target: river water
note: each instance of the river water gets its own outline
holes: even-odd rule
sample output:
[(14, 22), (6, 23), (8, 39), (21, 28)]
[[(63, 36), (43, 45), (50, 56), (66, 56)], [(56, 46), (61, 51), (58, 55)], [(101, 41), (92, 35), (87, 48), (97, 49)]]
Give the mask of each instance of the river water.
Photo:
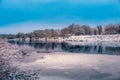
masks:
[(39, 51), (43, 51), (54, 52), (63, 52), (76, 53), (80, 53), (95, 54), (105, 54), (116, 55), (120, 55), (120, 42), (50, 42), (34, 41), (30, 42), (22, 41), (15, 41), (11, 40), (13, 41), (9, 41), (7, 42), (14, 45), (23, 46), (25, 45), (30, 46), (36, 49), (39, 49)]

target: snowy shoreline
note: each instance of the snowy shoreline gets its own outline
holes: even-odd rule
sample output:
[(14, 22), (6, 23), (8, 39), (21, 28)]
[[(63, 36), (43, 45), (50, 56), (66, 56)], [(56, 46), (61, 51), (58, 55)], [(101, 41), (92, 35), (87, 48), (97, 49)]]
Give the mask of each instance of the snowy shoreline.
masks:
[[(47, 79), (52, 77), (52, 79), (50, 79), (51, 80), (56, 80), (55, 77), (56, 78), (61, 78), (61, 79), (57, 79), (58, 80), (90, 80), (88, 79), (97, 80), (113, 80), (120, 79), (119, 74), (120, 76), (120, 66), (119, 62), (120, 56), (103, 55), (83, 54), (78, 54), (60, 53), (53, 53), (51, 54), (44, 54), (42, 59), (40, 58), (41, 54), (35, 55), (37, 56), (36, 59), (35, 59), (30, 62), (20, 62), (19, 65), (21, 66), (19, 66), (23, 71), (23, 69), (26, 70), (32, 69), (35, 70), (41, 70), (40, 76), (41, 75), (42, 75), (41, 78), (45, 76), (48, 76), (44, 79), (44, 78), (41, 80), (49, 80), (49, 79)], [(32, 59), (34, 57), (32, 53), (30, 56), (26, 57), (23, 61), (25, 60)], [(66, 78), (64, 79), (62, 79), (64, 77)], [(102, 76), (101, 78), (99, 77)], [(72, 75), (72, 79), (71, 77)]]
[(36, 53), (36, 51), (32, 48), (24, 46), (23, 48), (21, 47), (11, 45), (7, 43), (4, 44), (5, 43), (1, 43), (5, 45), (0, 48), (1, 50), (1, 54), (2, 52), (7, 53), (18, 53), (22, 51), (22, 50), (26, 52), (27, 55), (23, 57), (17, 59), (10, 63), (14, 66), (16, 66), (20, 69), (24, 71), (31, 70), (31, 71), (33, 70), (40, 71), (39, 77), (40, 75), (40, 80), (118, 80), (120, 79), (119, 74), (120, 76), (120, 66), (119, 59), (120, 61), (120, 56), (116, 55), (108, 55), (90, 54), (81, 54), (73, 53), (75, 54), (63, 52), (47, 53), (49, 54), (43, 53)]
[[(120, 42), (120, 34), (115, 34), (113, 35), (85, 35), (75, 36), (71, 36), (63, 38), (62, 37), (54, 38), (47, 38), (47, 41), (54, 42), (65, 42), (63, 41), (70, 42)], [(46, 38), (39, 38), (37, 39), (33, 38), (33, 41), (37, 41), (35, 40), (40, 41), (46, 41)], [(18, 39), (20, 38), (15, 38), (17, 39), (10, 39), (8, 40), (20, 41), (18, 40), (22, 41), (22, 38)], [(27, 37), (26, 39), (25, 37), (25, 41), (27, 42), (31, 40)]]

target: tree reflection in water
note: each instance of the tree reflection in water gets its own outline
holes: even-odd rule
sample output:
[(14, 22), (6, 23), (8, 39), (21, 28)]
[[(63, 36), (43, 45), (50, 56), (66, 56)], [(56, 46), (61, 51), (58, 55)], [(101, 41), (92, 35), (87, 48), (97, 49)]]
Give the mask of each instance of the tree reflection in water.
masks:
[(109, 46), (104, 46), (103, 44), (105, 43), (94, 44), (96, 45), (81, 45), (77, 44), (79, 45), (74, 45), (64, 42), (59, 43), (57, 42), (49, 42), (45, 43), (47, 42), (44, 42), (40, 41), (42, 42), (36, 41), (38, 42), (34, 41), (32, 42), (18, 41), (7, 41), (12, 44), (16, 44), (20, 46), (27, 45), (28, 45), (37, 49), (42, 50), (50, 51), (55, 52), (55, 51), (59, 52), (60, 51), (74, 53), (82, 53), (97, 54), (110, 54), (115, 55), (113, 54), (117, 55), (115, 54), (119, 55), (120, 53), (120, 46), (111, 46), (113, 45)]

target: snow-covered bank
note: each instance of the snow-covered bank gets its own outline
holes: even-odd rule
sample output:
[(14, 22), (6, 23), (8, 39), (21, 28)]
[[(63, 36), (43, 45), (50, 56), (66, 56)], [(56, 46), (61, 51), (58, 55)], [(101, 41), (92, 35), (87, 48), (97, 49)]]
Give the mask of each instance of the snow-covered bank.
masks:
[(0, 41), (0, 80), (34, 80), (40, 77), (37, 76), (37, 73), (32, 71), (24, 71), (20, 70), (17, 64), (15, 64), (18, 60), (24, 58), (24, 56), (28, 56), (26, 54), (30, 52), (31, 52), (31, 50), (35, 51), (33, 49), (27, 46), (18, 47), (17, 45), (11, 45), (1, 40)]
[(30, 47), (26, 46), (19, 47), (17, 46), (8, 44), (3, 42), (4, 43), (0, 43), (0, 53), (4, 53), (5, 55), (6, 56), (5, 58), (9, 57), (7, 56), (10, 56), (5, 54), (9, 54), (8, 53), (13, 55), (14, 54), (21, 54), (25, 55), (22, 57), (21, 55), (16, 59), (11, 61), (14, 61), (10, 63), (14, 66), (15, 66), (22, 71), (35, 71), (39, 72), (40, 79), (32, 79), (35, 80), (120, 80), (120, 56), (116, 55), (109, 55), (91, 54), (80, 54), (74, 53), (60, 52), (42, 53), (36, 53), (38, 52), (34, 49)]
[(100, 41), (111, 42), (120, 42), (120, 34), (115, 34), (117, 35), (88, 35), (74, 36), (69, 36), (71, 37), (64, 39), (67, 41), (74, 41), (77, 42), (75, 41), (80, 42), (96, 42)]
[(0, 56), (1, 56), (7, 59), (10, 59), (18, 57), (19, 53), (18, 55), (20, 49), (19, 48), (19, 47), (11, 45), (3, 41), (0, 41)]
[[(35, 59), (30, 62), (24, 62), (24, 60), (30, 59), (28, 58), (31, 57), (31, 60), (33, 55), (31, 55), (22, 60), (22, 62), (19, 62), (19, 67), (23, 70), (30, 70), (28, 69), (40, 70), (40, 75), (42, 80), (58, 80), (57, 78), (59, 78), (59, 80), (112, 80), (120, 79), (119, 74), (120, 76), (120, 64), (119, 62), (120, 56), (102, 55), (84, 54), (79, 54), (61, 53), (53, 53), (49, 54), (46, 54), (42, 55), (43, 57), (41, 58), (41, 54), (37, 54)], [(50, 78), (52, 79), (49, 79)]]
[[(76, 36), (64, 37), (66, 38), (61, 37), (55, 38), (47, 38), (48, 43), (49, 42), (62, 42), (66, 41), (75, 42), (120, 42), (120, 34), (114, 34), (112, 35), (84, 35)], [(45, 43), (46, 39), (46, 38), (40, 38), (36, 39), (35, 38), (31, 39), (34, 41), (38, 40), (36, 41), (44, 41)], [(17, 38), (15, 39), (10, 39), (8, 40), (20, 41), (18, 40), (22, 41), (24, 39), (20, 38), (21, 39)], [(31, 41), (30, 40), (27, 36), (27, 38), (25, 38), (26, 43), (27, 42)]]

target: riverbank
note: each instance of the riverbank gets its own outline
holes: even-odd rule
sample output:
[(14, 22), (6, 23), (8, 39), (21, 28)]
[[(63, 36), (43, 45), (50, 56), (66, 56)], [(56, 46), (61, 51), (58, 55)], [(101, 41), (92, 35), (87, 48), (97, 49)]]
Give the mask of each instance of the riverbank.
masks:
[(38, 70), (40, 71), (40, 75), (41, 79), (39, 80), (118, 80), (120, 79), (119, 74), (120, 76), (120, 66), (119, 62), (120, 56), (107, 55), (103, 55), (87, 54), (81, 54), (73, 53), (75, 54), (65, 53), (61, 53), (57, 52), (59, 53), (42, 54), (33, 53), (21, 60), (19, 60), (17, 65), (18, 65), (21, 70)]
[[(80, 53), (82, 54), (74, 53), (60, 52), (42, 53), (38, 53), (32, 48), (25, 46), (20, 47), (8, 44), (8, 43), (2, 43), (2, 48), (0, 48), (0, 53), (3, 53), (4, 51), (4, 54), (10, 53), (11, 54), (15, 53), (17, 54), (21, 54), (22, 51), (23, 56), (20, 55), (18, 58), (11, 60), (11, 65), (16, 67), (22, 71), (39, 71), (39, 73), (40, 79), (34, 79), (37, 80), (120, 80), (120, 76), (119, 78), (120, 72), (120, 64), (119, 62), (120, 56), (116, 55), (106, 55), (94, 54), (90, 54)], [(7, 58), (8, 56), (9, 55), (5, 56)], [(3, 45), (4, 44), (4, 47)]]
[(40, 42), (38, 41), (49, 42), (83, 42), (87, 43), (85, 42), (89, 43), (94, 42), (92, 43), (97, 42), (108, 42), (106, 43), (111, 42), (109, 43), (114, 42), (118, 42), (119, 44), (120, 40), (120, 34), (115, 34), (113, 35), (87, 35), (73, 36), (66, 37), (62, 38), (64, 37), (60, 37), (52, 38), (53, 37), (49, 38), (38, 38), (36, 39), (34, 38), (30, 40), (29, 37), (23, 38), (25, 39), (20, 38), (10, 39), (8, 40), (21, 41), (25, 41), (27, 42), (32, 41), (30, 42), (34, 41), (32, 42), (36, 41)]

